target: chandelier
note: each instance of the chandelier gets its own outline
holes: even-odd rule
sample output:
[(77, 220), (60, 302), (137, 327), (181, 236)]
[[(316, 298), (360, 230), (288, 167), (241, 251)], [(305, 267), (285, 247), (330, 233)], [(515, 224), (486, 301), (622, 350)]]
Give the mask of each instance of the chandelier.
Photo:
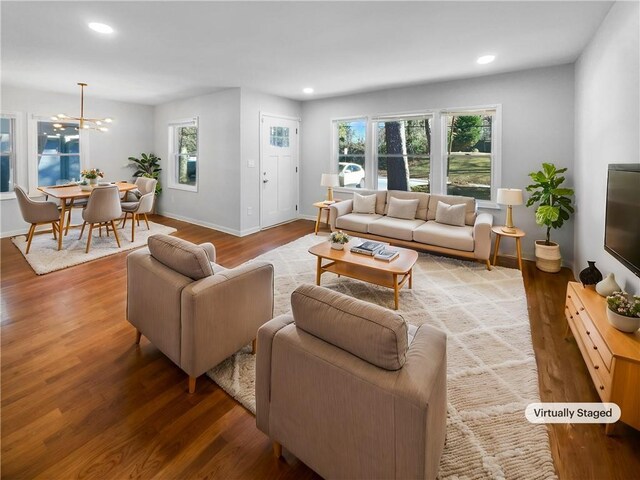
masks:
[[(81, 103), (80, 116), (76, 117), (63, 114), (59, 114), (51, 117), (52, 120), (59, 121), (79, 121), (79, 129), (85, 129), (96, 130), (104, 132), (108, 131), (108, 128), (104, 124), (112, 123), (112, 118), (102, 118), (98, 119), (92, 118), (84, 118), (84, 88), (88, 85), (85, 83), (77, 83), (81, 88)], [(59, 123), (53, 124), (54, 129), (62, 129), (63, 125)]]

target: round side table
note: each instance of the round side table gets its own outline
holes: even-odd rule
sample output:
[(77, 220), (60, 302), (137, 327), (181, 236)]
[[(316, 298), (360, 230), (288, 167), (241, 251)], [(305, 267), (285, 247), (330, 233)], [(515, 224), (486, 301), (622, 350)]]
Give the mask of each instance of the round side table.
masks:
[(524, 231), (518, 228), (515, 228), (515, 232), (511, 233), (503, 231), (504, 226), (492, 226), (492, 231), (496, 236), (496, 240), (494, 250), (493, 265), (496, 265), (497, 258), (500, 242), (502, 236), (513, 238), (515, 238), (516, 242), (517, 255), (518, 261), (519, 270), (523, 271), (522, 270), (521, 237), (522, 239), (526, 235)]
[(336, 201), (329, 204), (322, 201), (321, 202), (317, 202), (312, 205), (317, 208), (318, 212), (316, 221), (315, 226), (315, 235), (317, 235), (319, 230), (319, 226), (321, 222), (322, 211), (326, 211), (327, 215), (326, 216), (326, 224), (329, 225), (329, 221), (330, 211), (329, 207)]

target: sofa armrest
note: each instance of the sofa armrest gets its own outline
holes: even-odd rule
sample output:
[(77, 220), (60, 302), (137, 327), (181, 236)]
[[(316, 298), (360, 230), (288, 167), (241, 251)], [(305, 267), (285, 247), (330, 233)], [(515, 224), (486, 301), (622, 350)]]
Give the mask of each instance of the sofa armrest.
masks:
[(476, 259), (487, 260), (490, 258), (491, 244), (491, 231), (493, 223), (493, 215), (486, 213), (481, 213), (477, 215), (474, 227), (474, 255)]
[(329, 219), (329, 223), (331, 231), (335, 231), (335, 223), (337, 218), (352, 212), (353, 208), (353, 200), (349, 199), (332, 204), (329, 207), (330, 212)]
[(271, 391), (271, 367), (272, 349), (273, 341), (278, 331), (294, 322), (294, 317), (290, 314), (283, 314), (271, 320), (260, 327), (258, 331), (255, 379), (256, 415), (256, 422), (257, 428), (269, 436), (270, 389)]
[(216, 262), (216, 251), (215, 247), (212, 243), (208, 242), (207, 242), (199, 244), (200, 248), (201, 246), (205, 251), (205, 252), (209, 258), (210, 263), (211, 262)]
[(192, 283), (182, 291), (181, 300), (181, 356), (180, 367), (191, 376), (197, 377), (246, 345), (255, 338), (259, 327), (273, 317), (273, 266), (266, 262), (252, 262), (211, 276)]

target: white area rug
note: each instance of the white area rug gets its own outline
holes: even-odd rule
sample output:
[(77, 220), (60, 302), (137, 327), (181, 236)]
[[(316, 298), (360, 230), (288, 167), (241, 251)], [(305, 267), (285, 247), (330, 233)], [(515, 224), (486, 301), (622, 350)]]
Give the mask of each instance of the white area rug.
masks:
[[(488, 272), (483, 264), (430, 255), (421, 253), (414, 269), (413, 290), (402, 289), (400, 295), (400, 312), (408, 322), (416, 325), (429, 324), (447, 333), (448, 369), (448, 402), (447, 440), (440, 468), (440, 479), (543, 479), (556, 478), (545, 425), (530, 425), (523, 415), (527, 404), (540, 401), (535, 358), (532, 346), (524, 287), (520, 270), (497, 267)], [(309, 235), (261, 256), (257, 260), (273, 262), (275, 274), (275, 316), (290, 310), (290, 294), (300, 283), (315, 283), (315, 258), (307, 252), (308, 248), (321, 241), (322, 237)], [(249, 410), (255, 414), (255, 397), (254, 393), (255, 359), (247, 347), (207, 373), (213, 380)], [(323, 274), (322, 285), (337, 291), (387, 307), (393, 308), (393, 291), (331, 274)]]
[(53, 239), (52, 234), (38, 234), (34, 236), (29, 254), (25, 254), (27, 244), (25, 235), (13, 237), (12, 241), (21, 252), (36, 274), (40, 275), (77, 265), (97, 259), (146, 245), (149, 236), (160, 233), (165, 234), (173, 233), (177, 229), (152, 222), (148, 222), (151, 230), (147, 230), (146, 225), (141, 221), (140, 226), (136, 228), (135, 242), (131, 242), (130, 222), (125, 229), (117, 229), (122, 248), (118, 248), (113, 232), (107, 237), (104, 227), (100, 238), (98, 229), (94, 229), (91, 247), (89, 253), (85, 253), (88, 231), (86, 226), (82, 239), (78, 240), (80, 232), (78, 228), (70, 229), (69, 234), (63, 238), (63, 250), (57, 251), (57, 241)]

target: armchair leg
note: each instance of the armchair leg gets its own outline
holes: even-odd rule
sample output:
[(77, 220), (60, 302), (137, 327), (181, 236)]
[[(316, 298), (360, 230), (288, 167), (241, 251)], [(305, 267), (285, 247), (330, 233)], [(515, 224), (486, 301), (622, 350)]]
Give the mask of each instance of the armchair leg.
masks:
[(135, 234), (136, 218), (136, 214), (134, 213), (132, 213), (132, 219), (131, 223), (132, 227), (131, 236), (131, 242), (134, 242), (135, 240)]
[(53, 222), (51, 223), (52, 227), (52, 231), (54, 240), (57, 240), (57, 229), (56, 231), (57, 226), (56, 222)]
[(89, 253), (92, 237), (92, 233), (94, 226), (94, 225), (92, 222), (89, 227), (87, 243), (86, 249), (85, 253)]
[(254, 338), (252, 341), (252, 354), (255, 355), (257, 351), (257, 339)]
[(135, 342), (138, 346), (140, 343), (141, 339), (141, 335), (142, 335), (141, 331), (137, 330), (136, 331), (136, 340)]
[(144, 216), (144, 220), (146, 224), (147, 228), (147, 230), (151, 230), (150, 229), (148, 221), (147, 214), (145, 213), (142, 215)]
[(27, 237), (27, 243), (26, 254), (28, 254), (30, 249), (31, 244), (35, 231), (36, 225), (38, 224), (31, 224)]
[(282, 457), (282, 445), (279, 443), (274, 441), (273, 444), (273, 450), (274, 456), (278, 459)]
[(486, 263), (487, 270), (491, 271), (491, 265), (489, 259), (488, 260), (487, 258)]
[(88, 222), (83, 222), (78, 240), (80, 240), (82, 238), (85, 227), (87, 223)]
[(189, 394), (193, 394), (195, 391), (196, 386), (196, 382), (197, 378), (195, 377), (189, 376), (188, 385), (188, 390)]
[[(111, 225), (115, 238), (117, 242), (118, 248), (121, 248), (120, 240), (119, 239), (115, 224), (113, 220), (110, 221)], [(107, 223), (107, 233), (109, 228)]]

